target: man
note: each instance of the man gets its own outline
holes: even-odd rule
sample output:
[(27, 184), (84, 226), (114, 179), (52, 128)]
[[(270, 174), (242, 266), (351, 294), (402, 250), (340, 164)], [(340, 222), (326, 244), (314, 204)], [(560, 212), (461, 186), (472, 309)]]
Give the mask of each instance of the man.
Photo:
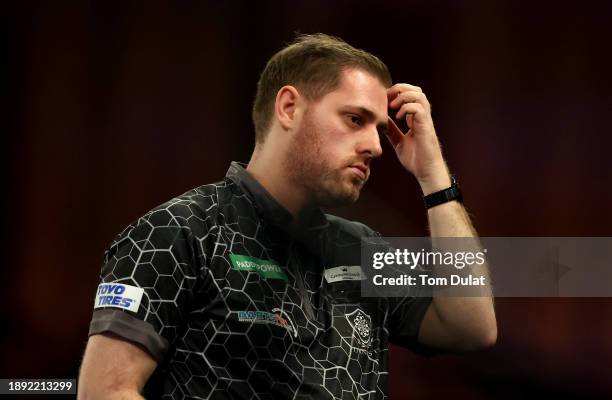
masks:
[[(143, 389), (149, 398), (340, 399), (378, 399), (387, 397), (387, 355), (389, 341), (425, 354), (438, 350), (464, 351), (490, 347), (496, 340), (496, 321), (491, 297), (361, 298), (359, 280), (334, 278), (333, 272), (360, 265), (360, 238), (377, 234), (362, 224), (323, 214), (319, 207), (337, 207), (355, 202), (369, 176), (371, 160), (381, 155), (380, 134), (388, 135), (403, 166), (416, 177), (425, 196), (451, 188), (451, 180), (436, 136), (426, 96), (419, 87), (406, 84), (392, 84), (388, 69), (379, 59), (336, 38), (319, 34), (302, 36), (271, 58), (260, 78), (253, 110), (257, 144), (247, 167), (233, 162), (223, 182), (198, 187), (152, 210), (123, 231), (111, 245), (106, 254), (79, 383), (79, 398), (140, 398)], [(434, 200), (427, 212), (432, 237), (475, 235), (465, 209), (452, 194)], [(408, 122), (411, 131), (404, 135), (387, 115), (388, 106)]]

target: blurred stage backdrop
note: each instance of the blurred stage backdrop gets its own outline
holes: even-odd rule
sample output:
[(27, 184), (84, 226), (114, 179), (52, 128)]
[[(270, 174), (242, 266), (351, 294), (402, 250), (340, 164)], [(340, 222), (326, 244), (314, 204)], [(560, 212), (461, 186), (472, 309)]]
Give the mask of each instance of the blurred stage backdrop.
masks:
[[(401, 1), (238, 1), (182, 2), (76, 1), (6, 2), (1, 7), (2, 91), (6, 98), (2, 128), (6, 180), (3, 219), (5, 252), (0, 278), (2, 283), (0, 377), (76, 377), (85, 343), (104, 248), (124, 226), (155, 206), (198, 185), (221, 180), (231, 160), (248, 161), (254, 140), (249, 113), (258, 75), (269, 57), (299, 32), (333, 34), (376, 54), (388, 64), (395, 81), (421, 85), (432, 104), (435, 125), (451, 170), (458, 175), (473, 222), (481, 236), (612, 236), (612, 176), (611, 159), (612, 61), (610, 49), (612, 7), (606, 2), (582, 1), (568, 8), (557, 2), (473, 1)], [(391, 348), (391, 398), (427, 399), (606, 398), (612, 397), (612, 299), (498, 299), (499, 343), (493, 350), (482, 353), (424, 359), (398, 347)], [(357, 205), (336, 213), (365, 222), (387, 236), (427, 235), (426, 218), (416, 180), (401, 168), (387, 142), (384, 156), (374, 164), (372, 177)]]

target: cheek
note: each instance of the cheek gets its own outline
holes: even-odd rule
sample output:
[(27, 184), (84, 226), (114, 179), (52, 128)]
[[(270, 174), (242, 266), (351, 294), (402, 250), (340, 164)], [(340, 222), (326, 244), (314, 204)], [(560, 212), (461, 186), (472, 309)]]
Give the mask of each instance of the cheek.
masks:
[(310, 132), (315, 134), (311, 139), (309, 145), (311, 152), (311, 157), (314, 157), (313, 162), (318, 164), (322, 164), (334, 169), (345, 164), (347, 160), (353, 156), (354, 150), (352, 140), (352, 133), (342, 120), (327, 120), (326, 123), (315, 124), (314, 121), (308, 121), (307, 125)]
[(319, 143), (319, 153), (321, 158), (325, 159), (328, 164), (335, 165), (342, 163), (350, 153), (350, 147), (345, 138), (336, 133), (329, 135)]
[(330, 151), (334, 153), (335, 157), (340, 160), (344, 160), (353, 156), (355, 149), (355, 145), (354, 138), (356, 133), (345, 130), (336, 130), (330, 137), (329, 144)]

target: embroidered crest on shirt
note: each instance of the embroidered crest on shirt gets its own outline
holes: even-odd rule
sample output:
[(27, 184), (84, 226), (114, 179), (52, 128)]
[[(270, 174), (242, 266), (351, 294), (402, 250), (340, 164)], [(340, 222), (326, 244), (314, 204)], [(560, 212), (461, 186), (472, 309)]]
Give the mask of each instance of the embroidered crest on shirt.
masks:
[(367, 352), (371, 343), (371, 317), (360, 309), (357, 310), (345, 315), (349, 323), (353, 329), (352, 342), (352, 346), (358, 351)]

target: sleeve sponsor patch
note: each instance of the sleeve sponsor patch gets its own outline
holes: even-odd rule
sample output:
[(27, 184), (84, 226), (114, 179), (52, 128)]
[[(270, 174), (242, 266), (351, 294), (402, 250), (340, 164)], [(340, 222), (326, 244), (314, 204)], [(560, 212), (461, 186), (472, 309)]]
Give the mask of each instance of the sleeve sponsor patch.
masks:
[(94, 308), (95, 309), (108, 307), (124, 309), (133, 312), (137, 312), (144, 292), (144, 289), (138, 287), (116, 283), (101, 283), (98, 287)]

